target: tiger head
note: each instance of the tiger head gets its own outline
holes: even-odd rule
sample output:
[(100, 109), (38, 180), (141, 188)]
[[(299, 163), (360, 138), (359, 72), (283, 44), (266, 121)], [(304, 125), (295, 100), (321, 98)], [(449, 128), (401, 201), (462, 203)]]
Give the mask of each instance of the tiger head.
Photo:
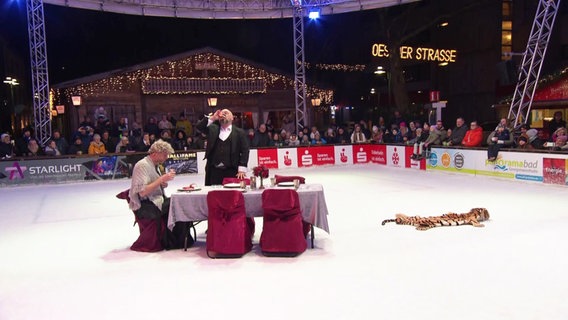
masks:
[(474, 208), (469, 212), (475, 215), (477, 221), (485, 221), (489, 220), (490, 216), (488, 210), (485, 208)]

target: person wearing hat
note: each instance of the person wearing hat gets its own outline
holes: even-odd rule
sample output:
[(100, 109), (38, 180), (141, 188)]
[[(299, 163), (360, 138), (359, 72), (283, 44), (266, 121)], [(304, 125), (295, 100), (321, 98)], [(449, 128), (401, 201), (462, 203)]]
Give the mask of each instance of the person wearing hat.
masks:
[(11, 139), (9, 134), (5, 133), (0, 136), (0, 159), (6, 159), (10, 158), (15, 155), (14, 145), (12, 145)]
[(229, 109), (217, 110), (217, 111), (209, 117), (205, 117), (197, 124), (196, 128), (201, 132), (207, 134), (207, 141), (205, 155), (206, 162), (205, 169), (205, 185), (221, 185), (224, 177), (235, 177), (241, 179), (245, 179), (249, 156), (249, 140), (246, 134), (242, 129), (232, 125), (233, 119), (233, 114)]

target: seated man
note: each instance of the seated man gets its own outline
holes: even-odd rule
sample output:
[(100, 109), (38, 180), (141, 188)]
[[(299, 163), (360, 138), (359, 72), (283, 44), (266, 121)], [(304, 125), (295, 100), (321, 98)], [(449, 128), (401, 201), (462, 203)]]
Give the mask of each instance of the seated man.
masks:
[(482, 141), (483, 137), (483, 132), (482, 128), (478, 125), (476, 121), (472, 121), (470, 125), (470, 130), (467, 131), (463, 140), (461, 144), (465, 147), (477, 147), (481, 146)]

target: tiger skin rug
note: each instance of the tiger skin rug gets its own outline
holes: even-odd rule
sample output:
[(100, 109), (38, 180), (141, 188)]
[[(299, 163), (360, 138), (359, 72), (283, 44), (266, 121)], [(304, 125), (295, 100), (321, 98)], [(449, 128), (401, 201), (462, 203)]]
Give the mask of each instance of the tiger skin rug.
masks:
[(387, 219), (382, 221), (382, 225), (391, 222), (401, 225), (408, 225), (415, 226), (417, 230), (428, 230), (435, 227), (450, 226), (471, 225), (475, 227), (485, 227), (480, 222), (489, 220), (490, 216), (486, 208), (472, 208), (469, 212), (460, 214), (452, 213), (448, 213), (441, 216), (427, 217), (414, 216), (410, 217), (403, 214), (396, 214), (396, 219)]

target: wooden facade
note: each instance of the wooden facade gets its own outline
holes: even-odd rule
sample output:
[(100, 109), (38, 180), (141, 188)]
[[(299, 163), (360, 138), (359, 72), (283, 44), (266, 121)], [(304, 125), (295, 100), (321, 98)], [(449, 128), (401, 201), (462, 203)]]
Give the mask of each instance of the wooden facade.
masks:
[[(293, 77), (274, 69), (210, 48), (203, 48), (139, 65), (95, 75), (55, 85), (52, 88), (54, 104), (65, 104), (71, 112), (71, 126), (76, 127), (80, 118), (88, 114), (94, 122), (97, 112), (104, 111), (111, 121), (117, 122), (120, 117), (127, 117), (130, 123), (134, 121), (141, 125), (145, 124), (151, 116), (159, 120), (163, 114), (171, 114), (175, 119), (183, 112), (192, 123), (216, 109), (229, 108), (237, 117), (237, 123), (245, 127), (256, 127), (270, 117), (273, 122), (278, 125), (282, 114), (289, 114), (295, 117), (294, 83)], [(310, 99), (317, 97), (325, 104), (332, 103), (333, 91), (308, 85), (307, 92), (308, 109)], [(71, 96), (81, 96), (81, 106), (72, 107)], [(214, 108), (208, 105), (208, 98), (217, 98), (217, 104)]]

